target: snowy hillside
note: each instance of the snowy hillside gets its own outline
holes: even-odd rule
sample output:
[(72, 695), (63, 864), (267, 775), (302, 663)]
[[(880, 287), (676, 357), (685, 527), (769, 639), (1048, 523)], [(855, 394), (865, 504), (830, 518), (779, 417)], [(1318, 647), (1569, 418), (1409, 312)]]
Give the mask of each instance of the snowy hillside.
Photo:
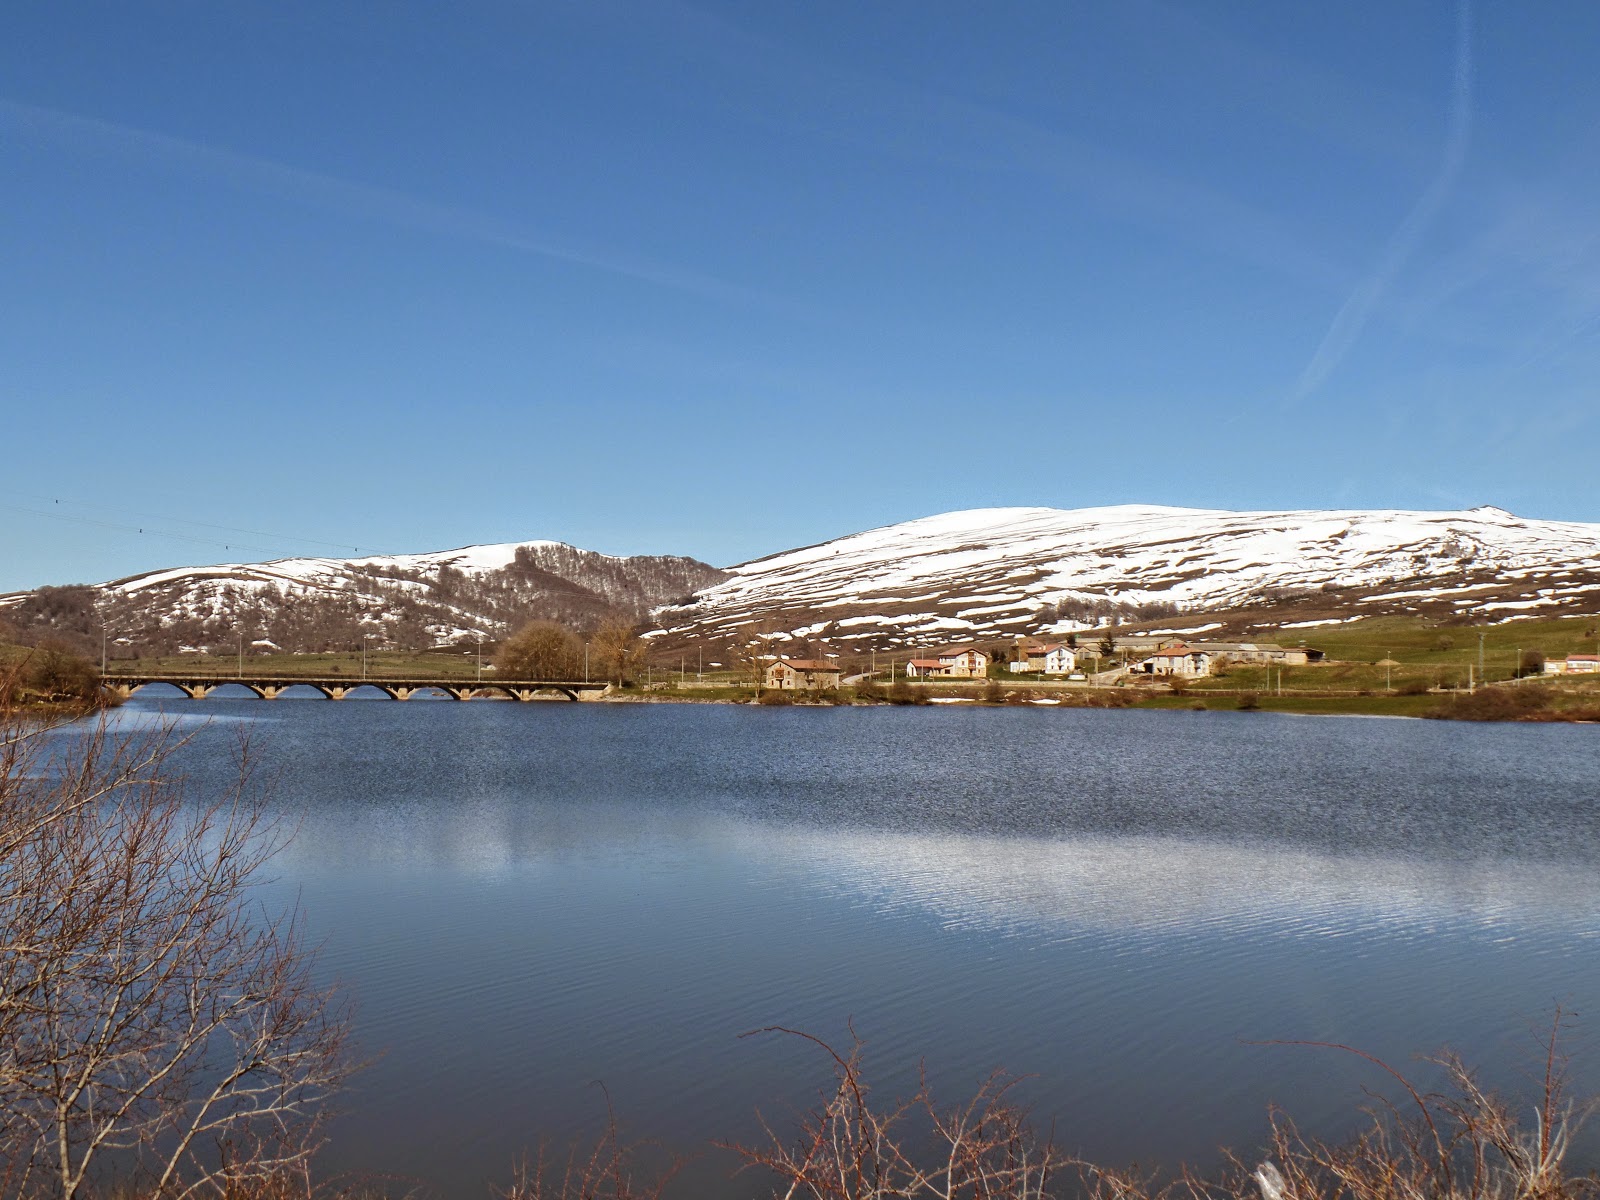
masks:
[(0, 617), (37, 637), (52, 632), (98, 646), (102, 618), (117, 644), (140, 653), (235, 647), (239, 639), (297, 652), (361, 645), (409, 648), (493, 641), (529, 618), (548, 618), (584, 629), (610, 617), (656, 618), (658, 647), (748, 640), (755, 633), (808, 640), (842, 650), (1069, 631), (1106, 623), (1221, 635), (1265, 626), (1306, 628), (1368, 616), (1408, 613), (1438, 620), (1600, 613), (1600, 525), (1524, 520), (1495, 507), (1453, 512), (1359, 511), (1238, 512), (1129, 505), (1089, 509), (1009, 508), (954, 512), (864, 532), (719, 570), (691, 558), (661, 556), (613, 557), (547, 540), (479, 546), (448, 551), (351, 559), (306, 558), (159, 570), (93, 587), (52, 588), (0, 598)]
[[(1397, 612), (1488, 617), (1600, 611), (1600, 525), (1524, 520), (1497, 508), (1439, 512), (1375, 511), (1242, 512), (1128, 505), (1090, 509), (1008, 508), (956, 512), (863, 532), (731, 567), (728, 579), (699, 593), (694, 604), (657, 614), (669, 636), (744, 636), (757, 628), (842, 644), (907, 643), (1085, 628), (1109, 619), (1179, 628), (1237, 626), (1242, 613), (1256, 613), (1276, 624), (1301, 615), (1305, 625)], [(1210, 621), (1183, 618), (1212, 613)]]
[(99, 641), (102, 616), (118, 645), (147, 654), (235, 645), (240, 636), (261, 646), (301, 653), (357, 645), (414, 649), (497, 639), (529, 619), (544, 618), (586, 628), (608, 618), (640, 619), (659, 606), (723, 578), (716, 569), (693, 559), (663, 556), (616, 557), (549, 541), (528, 541), (426, 553), (342, 559), (298, 558), (267, 562), (186, 567), (149, 572), (93, 587), (52, 588), (0, 598), (0, 616), (26, 630)]

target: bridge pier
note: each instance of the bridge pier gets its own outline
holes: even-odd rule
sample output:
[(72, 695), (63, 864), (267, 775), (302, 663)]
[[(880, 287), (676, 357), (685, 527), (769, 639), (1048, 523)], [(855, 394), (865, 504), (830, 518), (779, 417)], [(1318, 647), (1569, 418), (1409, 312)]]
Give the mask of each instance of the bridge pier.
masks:
[(180, 683), (176, 685), (187, 694), (190, 699), (198, 700), (206, 698), (215, 689), (217, 685), (201, 682), (193, 683)]
[(265, 684), (253, 685), (255, 689), (263, 700), (276, 700), (286, 689), (288, 685), (272, 684)]

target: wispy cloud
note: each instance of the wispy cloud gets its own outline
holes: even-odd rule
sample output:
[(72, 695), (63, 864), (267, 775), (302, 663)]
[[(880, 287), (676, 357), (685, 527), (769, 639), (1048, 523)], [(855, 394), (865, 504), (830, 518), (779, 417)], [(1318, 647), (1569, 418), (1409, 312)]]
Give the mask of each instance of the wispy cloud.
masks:
[(149, 161), (219, 179), (230, 185), (280, 197), (291, 203), (455, 239), (472, 241), (711, 298), (744, 302), (763, 298), (754, 290), (697, 272), (530, 230), (510, 221), (426, 200), (392, 189), (356, 182), (268, 159), (186, 140), (169, 134), (0, 98), (0, 124), (16, 133), (41, 137), (90, 151)]
[(1445, 204), (1461, 172), (1470, 145), (1472, 76), (1471, 9), (1464, 0), (1457, 7), (1455, 56), (1448, 132), (1443, 157), (1434, 178), (1390, 237), (1374, 269), (1350, 292), (1291, 392), (1290, 403), (1300, 402), (1321, 387), (1357, 342), (1371, 316)]
[(957, 94), (850, 67), (756, 33), (685, 0), (661, 0), (648, 6), (602, 5), (621, 29), (625, 20), (636, 36), (673, 37), (679, 52), (715, 62), (721, 69), (759, 79), (770, 106), (745, 105), (740, 118), (899, 158), (972, 172), (1028, 179), (1085, 202), (1114, 219), (1154, 229), (1296, 282), (1333, 292), (1350, 286), (1351, 271), (1305, 239), (1292, 221), (1201, 180), (1165, 169), (1154, 161)]

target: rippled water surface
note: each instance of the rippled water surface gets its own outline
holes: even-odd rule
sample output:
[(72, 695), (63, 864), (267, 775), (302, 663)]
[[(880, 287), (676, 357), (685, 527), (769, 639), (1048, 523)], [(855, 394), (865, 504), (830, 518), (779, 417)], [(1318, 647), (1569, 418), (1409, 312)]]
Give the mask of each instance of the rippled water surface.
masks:
[[(1246, 1043), (1281, 1038), (1351, 1042), (1409, 1067), (1411, 1054), (1451, 1043), (1507, 1087), (1519, 1085), (1538, 1026), (1560, 1000), (1587, 1014), (1600, 992), (1600, 729), (1212, 713), (885, 709), (754, 709), (717, 706), (138, 700), (118, 718), (210, 716), (184, 762), (198, 788), (223, 778), (238, 723), (249, 722), (278, 777), (275, 803), (299, 825), (271, 894), (299, 897), (328, 969), (355, 990), (363, 1049), (383, 1055), (363, 1077), (329, 1149), (328, 1166), (399, 1173), (453, 1196), (483, 1196), (520, 1150), (596, 1127), (609, 1096), (629, 1129), (685, 1145), (752, 1135), (757, 1105), (779, 1121), (828, 1082), (828, 1063), (803, 1043), (737, 1034), (778, 1023), (843, 1041), (852, 1020), (884, 1092), (906, 1085), (920, 1057), (951, 1096), (997, 1066), (1031, 1074), (1026, 1094), (1068, 1147), (1099, 1159), (1214, 1162), (1218, 1145), (1257, 1145), (1272, 1101), (1326, 1134), (1346, 1128), (1373, 1074), (1350, 1056)], [(724, 1162), (698, 1167), (705, 1194), (746, 1195), (754, 1181), (724, 1182)], [(1600, 1091), (1600, 1045), (1579, 1046), (1579, 1083)]]

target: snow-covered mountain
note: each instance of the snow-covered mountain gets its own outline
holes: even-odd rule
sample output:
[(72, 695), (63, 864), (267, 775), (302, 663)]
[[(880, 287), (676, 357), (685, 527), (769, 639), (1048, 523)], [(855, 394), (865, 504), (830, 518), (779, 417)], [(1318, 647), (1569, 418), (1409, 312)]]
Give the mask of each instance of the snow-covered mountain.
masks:
[(55, 632), (98, 646), (102, 617), (115, 640), (140, 653), (236, 647), (238, 637), (295, 652), (361, 645), (411, 648), (496, 640), (521, 622), (540, 616), (583, 628), (608, 617), (655, 617), (659, 647), (747, 641), (756, 634), (824, 643), (838, 650), (1061, 632), (1114, 622), (1184, 632), (1244, 633), (1254, 627), (1305, 627), (1401, 612), (1441, 620), (1600, 613), (1600, 525), (1527, 520), (1495, 508), (1437, 512), (1377, 511), (1242, 512), (1130, 505), (1076, 510), (1009, 508), (955, 512), (880, 528), (718, 570), (691, 558), (660, 556), (619, 558), (544, 540), (472, 547), (440, 552), (345, 559), (307, 558), (159, 570), (92, 587), (50, 588), (0, 598), (0, 616), (34, 637)]
[(348, 648), (365, 640), (375, 647), (412, 648), (497, 640), (525, 620), (544, 618), (584, 627), (608, 618), (640, 619), (662, 604), (682, 598), (723, 577), (715, 568), (690, 558), (662, 556), (615, 557), (550, 541), (527, 541), (415, 554), (369, 556), (355, 559), (304, 558), (177, 568), (143, 573), (92, 587), (52, 588), (0, 597), (0, 617), (33, 633), (50, 632), (98, 644), (102, 618), (117, 643), (144, 654), (233, 646), (238, 639), (295, 652)]
[(1308, 511), (1250, 512), (1125, 505), (1085, 509), (1005, 508), (959, 511), (863, 532), (730, 567), (727, 579), (698, 593), (693, 604), (658, 612), (666, 637), (747, 637), (756, 630), (849, 645), (916, 643), (1085, 628), (1111, 618), (1178, 629), (1247, 628), (1252, 624), (1317, 624), (1390, 613), (1487, 618), (1600, 611), (1600, 525), (1522, 519), (1492, 506), (1465, 511)]

